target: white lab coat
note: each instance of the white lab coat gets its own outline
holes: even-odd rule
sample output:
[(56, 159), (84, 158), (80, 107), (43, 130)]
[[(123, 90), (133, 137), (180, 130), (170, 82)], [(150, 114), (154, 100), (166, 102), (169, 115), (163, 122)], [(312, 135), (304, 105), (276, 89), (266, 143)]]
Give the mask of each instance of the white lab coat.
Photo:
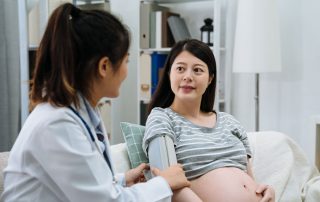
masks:
[[(121, 184), (124, 175), (118, 175), (118, 183), (115, 182), (111, 171), (102, 154), (100, 147), (96, 144), (98, 141), (82, 99), (80, 99), (80, 108), (78, 111), (83, 118), (89, 125), (96, 141), (92, 141), (86, 128), (79, 118), (68, 108), (57, 108), (47, 103), (40, 104), (35, 108), (26, 121), (11, 151), (8, 161), (8, 165), (4, 171), (4, 191), (0, 201), (9, 202), (23, 202), (27, 201), (38, 202), (106, 202), (110, 201), (125, 202), (144, 202), (170, 200), (172, 193), (168, 184), (162, 177), (157, 177), (150, 180), (146, 183), (141, 183), (128, 187), (123, 187)], [(107, 142), (107, 152), (110, 159), (110, 149), (109, 142)]]

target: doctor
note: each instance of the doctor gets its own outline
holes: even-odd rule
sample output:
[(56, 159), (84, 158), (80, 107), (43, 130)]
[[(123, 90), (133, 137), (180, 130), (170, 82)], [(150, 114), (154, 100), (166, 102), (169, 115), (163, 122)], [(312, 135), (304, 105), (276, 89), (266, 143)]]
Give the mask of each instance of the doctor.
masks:
[(115, 174), (112, 161), (110, 157), (110, 146), (108, 140), (104, 138), (105, 130), (95, 106), (102, 97), (118, 97), (120, 85), (127, 75), (127, 68), (129, 43), (129, 34), (126, 28), (111, 14), (101, 11), (82, 11), (70, 4), (64, 4), (56, 9), (50, 18), (45, 32), (37, 53), (36, 64), (31, 83), (30, 99), (32, 112), (26, 121), (11, 151), (7, 167), (4, 172), (4, 191), (0, 200), (6, 202), (32, 201), (37, 202), (85, 202), (130, 201), (149, 202), (170, 199), (172, 192), (190, 185), (184, 174), (181, 165), (175, 165), (163, 171), (156, 169), (151, 170), (158, 176), (144, 183), (138, 183), (143, 170), (148, 169), (147, 165), (142, 164), (138, 167), (123, 174)]

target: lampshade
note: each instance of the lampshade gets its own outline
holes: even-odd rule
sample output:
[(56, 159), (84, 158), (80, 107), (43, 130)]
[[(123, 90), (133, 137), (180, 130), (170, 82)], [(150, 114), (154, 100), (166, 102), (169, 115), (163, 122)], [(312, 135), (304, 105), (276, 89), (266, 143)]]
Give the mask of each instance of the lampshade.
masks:
[(238, 6), (236, 22), (235, 40), (234, 49), (233, 68), (233, 72), (248, 72), (252, 73), (275, 72), (281, 71), (280, 36), (279, 24), (278, 9), (276, 2), (276, 0), (238, 0)]

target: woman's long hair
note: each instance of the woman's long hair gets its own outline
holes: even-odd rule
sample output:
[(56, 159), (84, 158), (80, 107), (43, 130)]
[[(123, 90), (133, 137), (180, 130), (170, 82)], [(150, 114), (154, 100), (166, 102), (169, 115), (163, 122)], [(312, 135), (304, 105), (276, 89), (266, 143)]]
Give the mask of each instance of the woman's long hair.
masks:
[(172, 65), (177, 56), (183, 51), (187, 51), (204, 62), (207, 66), (209, 71), (209, 77), (213, 78), (212, 82), (210, 83), (202, 97), (201, 102), (200, 110), (204, 112), (209, 112), (213, 111), (215, 97), (216, 83), (216, 62), (212, 51), (209, 46), (202, 42), (198, 40), (194, 39), (187, 39), (178, 42), (174, 46), (168, 56), (164, 66), (164, 72), (162, 77), (160, 81), (148, 107), (148, 112), (149, 114), (154, 107), (168, 108), (167, 107), (171, 106), (175, 96), (171, 88), (170, 79), (170, 73)]

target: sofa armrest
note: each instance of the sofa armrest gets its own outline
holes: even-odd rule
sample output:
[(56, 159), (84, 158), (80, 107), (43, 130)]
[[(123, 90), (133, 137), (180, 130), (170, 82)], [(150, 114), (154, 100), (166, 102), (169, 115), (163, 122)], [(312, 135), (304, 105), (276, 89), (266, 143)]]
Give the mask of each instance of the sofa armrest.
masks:
[(305, 197), (302, 192), (305, 192), (307, 187), (305, 187), (306, 183), (319, 175), (319, 173), (315, 166), (311, 163), (309, 161), (302, 149), (288, 136), (280, 132), (268, 131), (261, 132), (247, 133), (252, 150), (253, 156), (252, 162), (254, 175), (257, 182), (270, 185), (274, 187), (276, 194), (276, 201), (282, 201), (299, 202), (303, 201)]

